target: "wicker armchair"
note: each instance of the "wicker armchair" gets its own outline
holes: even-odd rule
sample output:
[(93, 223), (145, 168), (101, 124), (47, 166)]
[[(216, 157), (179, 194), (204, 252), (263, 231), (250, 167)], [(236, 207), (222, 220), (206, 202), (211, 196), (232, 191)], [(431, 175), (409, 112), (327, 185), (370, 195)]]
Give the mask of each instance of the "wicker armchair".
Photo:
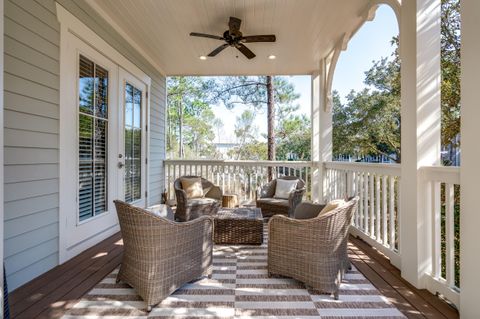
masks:
[(175, 214), (175, 218), (179, 221), (188, 221), (204, 215), (211, 215), (216, 214), (221, 205), (222, 197), (222, 191), (220, 187), (216, 186), (208, 180), (201, 178), (203, 191), (208, 190), (204, 197), (200, 198), (193, 198), (187, 199), (186, 193), (182, 188), (181, 178), (186, 178), (199, 177), (197, 176), (183, 176), (175, 180), (174, 184), (174, 188), (177, 202), (177, 206)]
[(296, 279), (317, 290), (334, 294), (335, 299), (338, 299), (339, 288), (343, 275), (349, 264), (347, 251), (348, 237), (348, 232), (358, 201), (357, 197), (340, 207), (323, 215), (311, 219), (297, 220), (281, 216), (275, 216), (271, 218), (268, 225), (269, 229), (268, 258), (268, 275), (282, 275)]
[(121, 265), (117, 277), (117, 282), (122, 281), (133, 287), (141, 298), (146, 302), (149, 312), (153, 305), (157, 304), (183, 285), (205, 275), (211, 275), (212, 271), (213, 243), (213, 219), (206, 216), (190, 222), (178, 223), (156, 216), (152, 213), (117, 200), (115, 203), (123, 239), (124, 251)]
[(289, 199), (282, 199), (274, 198), (276, 187), (276, 180), (273, 180), (267, 184), (262, 187), (257, 193), (256, 206), (260, 208), (264, 217), (270, 217), (274, 215), (279, 214), (288, 216), (292, 217), (296, 206), (302, 201), (303, 196), (305, 192), (305, 182), (301, 179), (297, 177), (293, 176), (284, 176), (277, 179), (292, 180), (298, 180), (297, 189), (291, 193)]

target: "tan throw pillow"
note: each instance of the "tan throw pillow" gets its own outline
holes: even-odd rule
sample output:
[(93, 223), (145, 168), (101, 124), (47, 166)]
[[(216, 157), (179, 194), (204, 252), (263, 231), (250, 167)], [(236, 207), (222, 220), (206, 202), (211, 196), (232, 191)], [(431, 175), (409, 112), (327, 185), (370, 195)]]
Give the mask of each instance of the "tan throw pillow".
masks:
[(182, 189), (186, 192), (187, 198), (200, 198), (204, 196), (203, 191), (202, 185), (201, 178), (197, 177), (199, 178), (181, 178), (180, 182), (181, 180)]
[(328, 203), (320, 212), (318, 216), (320, 216), (329, 212), (337, 208), (342, 206), (346, 203), (345, 200), (341, 199), (336, 199), (338, 200), (333, 200)]
[(276, 188), (274, 196), (274, 198), (283, 199), (288, 199), (291, 193), (295, 190), (297, 186), (298, 180), (291, 180), (277, 179), (276, 182)]

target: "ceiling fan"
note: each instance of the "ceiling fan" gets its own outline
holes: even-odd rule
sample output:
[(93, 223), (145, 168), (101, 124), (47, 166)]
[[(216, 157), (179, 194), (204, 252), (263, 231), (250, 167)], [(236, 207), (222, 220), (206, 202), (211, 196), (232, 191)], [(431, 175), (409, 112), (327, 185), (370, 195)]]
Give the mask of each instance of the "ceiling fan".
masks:
[(234, 17), (230, 17), (228, 25), (229, 29), (224, 32), (223, 36), (219, 36), (201, 33), (191, 32), (190, 36), (202, 37), (225, 41), (226, 43), (221, 45), (207, 55), (212, 58), (229, 46), (236, 48), (250, 60), (256, 56), (250, 49), (246, 47), (243, 43), (261, 42), (276, 42), (276, 35), (262, 35), (244, 36), (240, 30), (242, 20)]

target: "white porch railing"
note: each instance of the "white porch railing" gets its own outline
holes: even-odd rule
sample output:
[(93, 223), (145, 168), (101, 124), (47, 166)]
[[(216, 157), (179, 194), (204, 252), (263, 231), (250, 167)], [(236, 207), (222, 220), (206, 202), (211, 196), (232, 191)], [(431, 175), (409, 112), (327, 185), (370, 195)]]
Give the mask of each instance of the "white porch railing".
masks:
[(421, 172), (426, 190), (427, 213), (431, 218), (431, 244), (431, 254), (432, 258), (431, 263), (431, 273), (426, 275), (426, 283), (427, 289), (434, 293), (440, 293), (457, 306), (459, 306), (459, 293), (460, 289), (459, 274), (459, 262), (460, 210), (459, 196), (460, 188), (460, 171), (459, 167), (422, 167)]
[(219, 160), (164, 160), (166, 179), (166, 188), (170, 199), (174, 198), (173, 182), (179, 177), (185, 175), (195, 175), (203, 177), (222, 187), (224, 193), (230, 193), (237, 194), (241, 203), (249, 203), (255, 200), (255, 196), (257, 188), (267, 183), (268, 167), (272, 168), (274, 177), (285, 176), (296, 176), (304, 180), (306, 184), (306, 198), (311, 198), (311, 180), (312, 162), (294, 161), (241, 161)]
[(351, 233), (359, 237), (388, 256), (393, 264), (400, 268), (400, 257), (399, 253), (400, 245), (398, 240), (399, 236), (399, 184), (401, 172), (400, 165), (393, 164), (352, 163), (342, 162), (326, 162), (325, 167), (324, 180), (324, 196), (326, 201), (338, 198), (343, 198), (356, 195), (360, 197), (359, 205), (353, 223)]
[[(397, 164), (383, 164), (340, 162), (325, 162), (324, 167), (323, 191), (324, 201), (356, 195), (360, 197), (359, 206), (350, 231), (390, 258), (391, 263), (401, 269), (401, 244), (399, 240), (401, 211), (400, 206), (400, 190), (401, 166)], [(433, 293), (440, 293), (457, 306), (459, 305), (459, 203), (460, 175), (458, 167), (424, 167), (419, 170), (424, 184), (426, 209), (424, 213), (432, 220), (431, 226), (432, 242), (431, 250), (432, 260), (431, 273), (425, 273), (425, 286)], [(237, 194), (243, 204), (255, 201), (255, 193), (258, 188), (267, 182), (268, 167), (272, 167), (274, 177), (289, 175), (298, 176), (306, 182), (306, 199), (311, 199), (312, 189), (312, 172), (316, 166), (313, 162), (276, 161), (165, 160), (166, 187), (170, 199), (174, 199), (173, 181), (183, 175), (198, 175), (208, 179), (223, 188), (224, 192)]]

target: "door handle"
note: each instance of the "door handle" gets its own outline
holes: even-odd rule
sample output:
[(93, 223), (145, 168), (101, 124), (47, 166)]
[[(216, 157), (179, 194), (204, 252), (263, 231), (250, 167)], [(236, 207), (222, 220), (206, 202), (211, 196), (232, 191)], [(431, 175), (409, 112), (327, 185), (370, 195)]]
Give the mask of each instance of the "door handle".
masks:
[(120, 170), (121, 169), (126, 165), (124, 163), (120, 162), (118, 162), (117, 166)]

